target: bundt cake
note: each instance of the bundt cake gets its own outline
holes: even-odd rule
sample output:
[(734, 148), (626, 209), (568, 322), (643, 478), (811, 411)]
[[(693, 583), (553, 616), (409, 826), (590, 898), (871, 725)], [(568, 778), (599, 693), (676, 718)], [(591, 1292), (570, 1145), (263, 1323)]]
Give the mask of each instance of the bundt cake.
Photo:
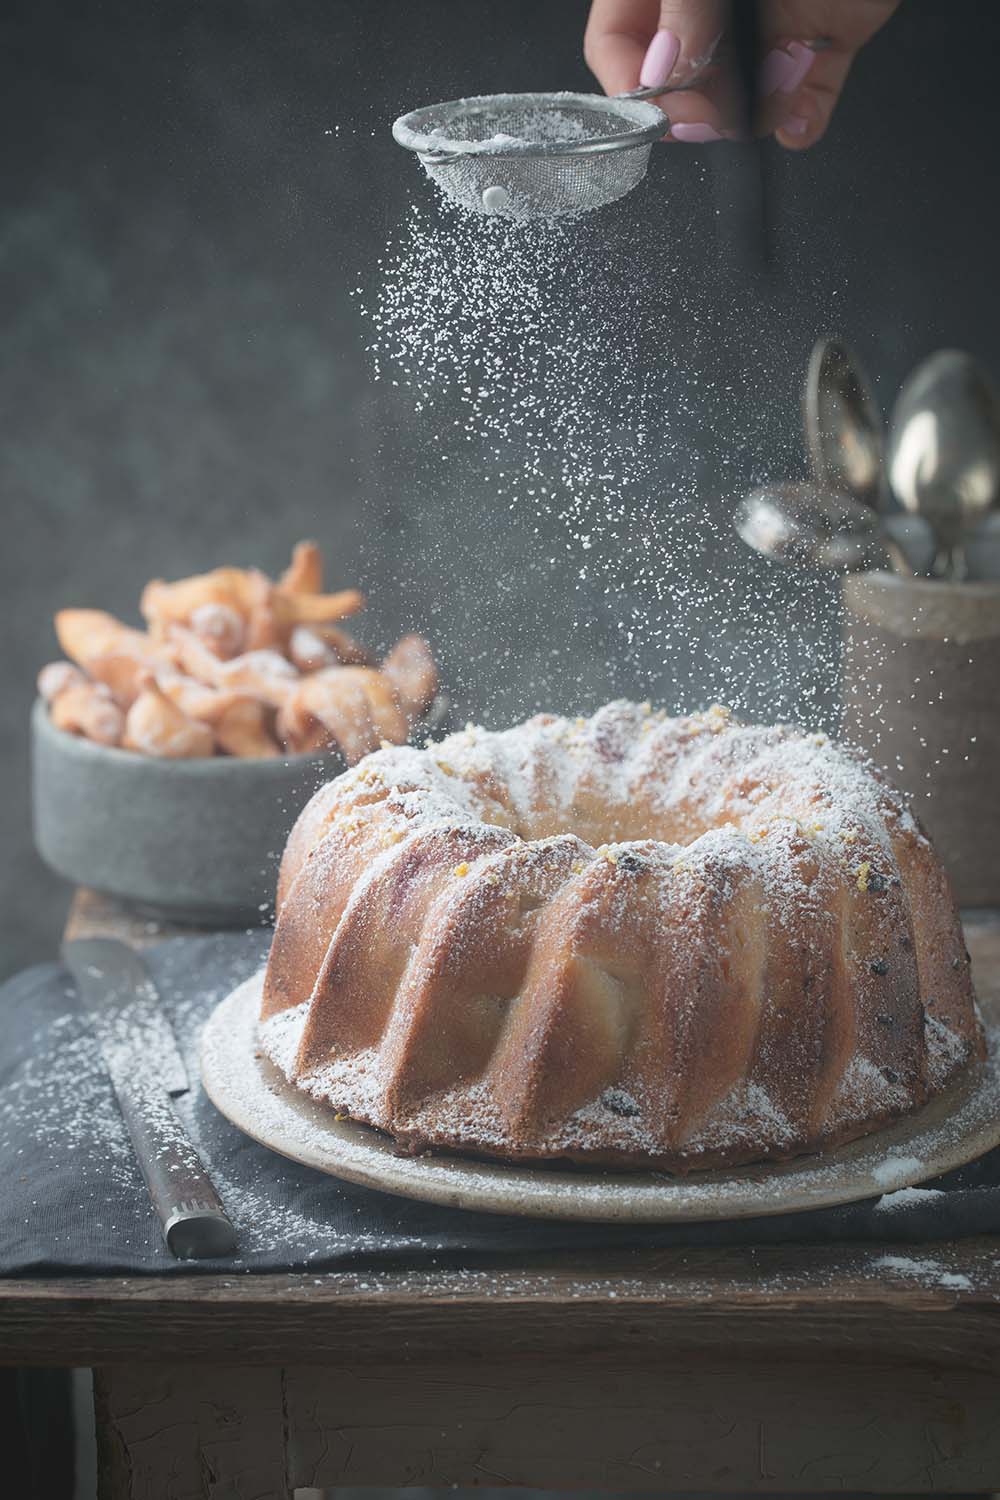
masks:
[(617, 702), (577, 721), (544, 715), (497, 734), (472, 727), (425, 749), (385, 747), (316, 793), (290, 836), (280, 872), (278, 920), (266, 973), (259, 1035), (262, 1049), (298, 1087), (352, 1118), (389, 1131), (404, 1150), (446, 1149), (500, 1159), (678, 1171), (783, 1158), (849, 1141), (919, 1107), (985, 1052), (960, 924), (944, 870), (900, 796), (857, 758), (822, 735), (738, 723), (722, 708), (675, 720), (636, 704)]

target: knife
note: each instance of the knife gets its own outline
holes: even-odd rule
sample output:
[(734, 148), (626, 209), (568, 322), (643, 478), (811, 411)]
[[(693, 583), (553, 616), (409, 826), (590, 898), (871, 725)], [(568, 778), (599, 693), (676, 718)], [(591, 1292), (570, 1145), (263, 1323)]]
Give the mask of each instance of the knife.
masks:
[(167, 1247), (178, 1259), (232, 1255), (237, 1247), (234, 1228), (171, 1101), (190, 1089), (188, 1074), (149, 971), (139, 955), (127, 945), (108, 937), (67, 940), (62, 949), (64, 960), (73, 977), (82, 1009), (87, 1013), (95, 1033), (152, 1202), (160, 1218)]

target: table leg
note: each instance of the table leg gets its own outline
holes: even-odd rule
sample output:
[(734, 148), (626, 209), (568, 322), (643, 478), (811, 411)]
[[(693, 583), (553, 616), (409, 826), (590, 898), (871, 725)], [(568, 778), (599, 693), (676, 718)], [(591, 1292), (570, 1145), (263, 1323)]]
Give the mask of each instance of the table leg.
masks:
[(149, 1363), (107, 1367), (95, 1371), (95, 1408), (98, 1449), (98, 1500), (247, 1500), (290, 1500), (285, 1461), (286, 1444), (281, 1371), (264, 1367), (172, 1366)]

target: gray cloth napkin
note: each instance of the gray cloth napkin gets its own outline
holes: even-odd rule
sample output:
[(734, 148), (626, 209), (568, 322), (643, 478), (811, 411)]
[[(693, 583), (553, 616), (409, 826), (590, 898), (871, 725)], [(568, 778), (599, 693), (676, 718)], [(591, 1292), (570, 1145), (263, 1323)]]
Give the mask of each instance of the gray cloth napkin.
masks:
[[(3, 1163), (5, 1215), (0, 1216), (0, 1273), (7, 1275), (196, 1274), (223, 1269), (265, 1272), (370, 1267), (458, 1267), (489, 1263), (512, 1265), (534, 1252), (704, 1245), (865, 1240), (922, 1241), (1000, 1230), (1000, 1150), (922, 1189), (831, 1210), (734, 1222), (649, 1228), (551, 1223), (444, 1209), (352, 1186), (288, 1161), (251, 1142), (217, 1112), (197, 1083), (178, 1107), (236, 1225), (240, 1244), (238, 1260), (177, 1263), (166, 1251), (98, 1051), (65, 970), (51, 963), (20, 973), (0, 989), (0, 1159)], [(199, 1027), (221, 998), (258, 968), (266, 951), (266, 931), (169, 940), (146, 956), (195, 1080)]]

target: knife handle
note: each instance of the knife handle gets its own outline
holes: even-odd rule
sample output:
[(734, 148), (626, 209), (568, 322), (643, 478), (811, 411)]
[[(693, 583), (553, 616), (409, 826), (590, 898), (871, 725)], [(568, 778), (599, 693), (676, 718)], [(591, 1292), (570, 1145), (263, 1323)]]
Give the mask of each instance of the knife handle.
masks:
[(227, 1256), (236, 1252), (236, 1232), (165, 1089), (156, 1080), (139, 1078), (117, 1081), (116, 1093), (148, 1191), (162, 1223), (164, 1238), (170, 1252), (179, 1259)]

